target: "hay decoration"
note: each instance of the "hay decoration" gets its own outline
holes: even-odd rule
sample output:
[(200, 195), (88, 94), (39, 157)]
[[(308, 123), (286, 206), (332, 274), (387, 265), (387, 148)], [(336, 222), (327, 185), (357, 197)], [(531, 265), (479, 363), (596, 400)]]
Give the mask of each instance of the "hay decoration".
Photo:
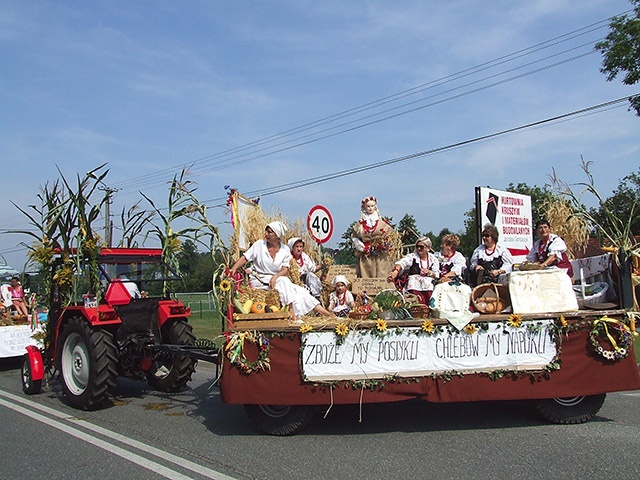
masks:
[(253, 208), (247, 211), (245, 229), (246, 235), (250, 245), (257, 241), (264, 238), (265, 228), (270, 221), (260, 207), (256, 205), (256, 208)]
[(301, 219), (297, 218), (295, 222), (289, 227), (288, 238), (289, 239), (296, 237), (301, 238), (304, 243), (304, 247), (303, 251), (311, 258), (316, 265), (321, 265), (323, 261), (323, 256), (321, 248), (309, 233), (306, 227), (306, 223), (303, 223)]
[(388, 240), (390, 244), (389, 256), (392, 261), (398, 259), (402, 257), (402, 250), (403, 246), (401, 234), (395, 229), (392, 229), (388, 234)]
[(552, 233), (559, 235), (565, 242), (569, 259), (574, 259), (584, 252), (588, 244), (590, 229), (588, 224), (583, 217), (577, 216), (575, 211), (567, 200), (554, 196), (544, 202), (541, 209), (544, 213), (544, 217), (549, 221)]
[(263, 302), (269, 305), (274, 305), (280, 308), (281, 306), (279, 295), (276, 290), (268, 289), (269, 290), (261, 289), (255, 289), (249, 286), (245, 285), (238, 290), (238, 299), (240, 303), (244, 303), (251, 298), (255, 302)]
[(297, 284), (295, 285), (303, 286), (299, 267), (295, 259), (292, 257), (289, 263), (289, 269), (288, 276), (292, 283)]

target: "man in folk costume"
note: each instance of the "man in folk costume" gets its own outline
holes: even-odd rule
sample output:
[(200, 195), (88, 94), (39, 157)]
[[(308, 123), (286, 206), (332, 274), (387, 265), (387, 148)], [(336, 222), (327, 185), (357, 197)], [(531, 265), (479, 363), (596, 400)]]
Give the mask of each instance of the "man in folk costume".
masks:
[(393, 227), (381, 216), (377, 206), (377, 201), (375, 197), (371, 196), (363, 199), (361, 205), (360, 221), (354, 224), (353, 228), (352, 243), (355, 251), (356, 261), (356, 275), (361, 278), (385, 278), (392, 267), (392, 262), (389, 254), (391, 250), (390, 235), (393, 231)]

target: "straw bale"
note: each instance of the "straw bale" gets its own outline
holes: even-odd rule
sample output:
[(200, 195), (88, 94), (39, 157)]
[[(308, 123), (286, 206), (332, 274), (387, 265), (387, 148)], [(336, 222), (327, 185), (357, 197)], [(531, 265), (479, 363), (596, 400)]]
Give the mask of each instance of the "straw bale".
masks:
[(567, 254), (570, 259), (576, 258), (580, 253), (584, 252), (588, 244), (590, 228), (585, 219), (579, 216), (575, 215), (575, 211), (567, 201), (559, 197), (554, 196), (549, 200), (545, 201), (541, 209), (545, 218), (549, 221), (552, 233), (559, 235), (565, 241), (568, 250)]

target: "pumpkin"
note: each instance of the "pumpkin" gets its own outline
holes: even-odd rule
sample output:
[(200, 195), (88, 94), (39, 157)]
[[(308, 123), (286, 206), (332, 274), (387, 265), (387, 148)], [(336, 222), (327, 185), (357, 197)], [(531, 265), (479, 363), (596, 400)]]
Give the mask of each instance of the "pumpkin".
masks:
[(267, 306), (265, 302), (257, 301), (252, 304), (251, 309), (251, 313), (258, 314), (263, 314), (266, 312), (266, 308)]

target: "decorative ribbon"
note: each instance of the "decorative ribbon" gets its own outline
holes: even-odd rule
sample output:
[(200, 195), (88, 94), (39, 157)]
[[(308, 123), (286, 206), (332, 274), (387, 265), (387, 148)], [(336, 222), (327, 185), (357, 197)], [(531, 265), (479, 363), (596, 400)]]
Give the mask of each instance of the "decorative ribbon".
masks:
[(604, 316), (599, 319), (594, 321), (593, 326), (595, 330), (600, 323), (604, 328), (605, 333), (608, 339), (616, 351), (621, 347), (618, 347), (617, 343), (611, 334), (609, 333), (608, 324), (614, 325), (618, 325), (622, 330), (626, 330), (627, 332), (631, 332), (628, 326), (624, 323), (618, 320), (605, 316)]

